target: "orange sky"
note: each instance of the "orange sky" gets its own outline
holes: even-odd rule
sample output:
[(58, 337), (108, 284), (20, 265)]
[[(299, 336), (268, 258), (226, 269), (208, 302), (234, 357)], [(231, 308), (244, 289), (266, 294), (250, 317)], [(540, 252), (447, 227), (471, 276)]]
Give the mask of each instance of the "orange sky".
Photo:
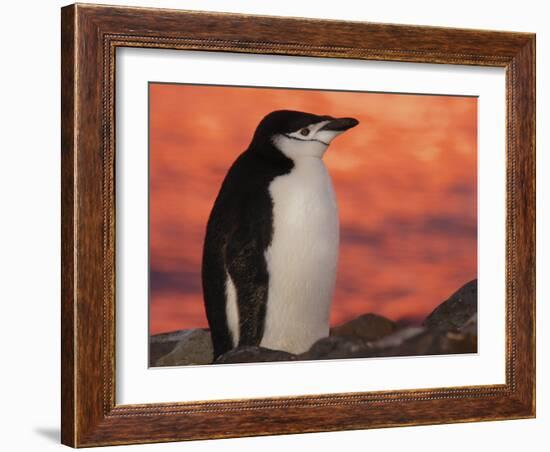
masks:
[(477, 135), (477, 99), (462, 97), (340, 92), (163, 84), (150, 84), (150, 333), (207, 326), (202, 302), (200, 266), (206, 220), (226, 171), (234, 160), (248, 145), (257, 124), (265, 114), (278, 109), (293, 109), (323, 115), (356, 117), (361, 124), (333, 141), (324, 159), (333, 180), (339, 207), (341, 234), (338, 274), (331, 319), (333, 325), (367, 312), (374, 312), (395, 319), (421, 319), (462, 284), (477, 277), (477, 175), (476, 171)]

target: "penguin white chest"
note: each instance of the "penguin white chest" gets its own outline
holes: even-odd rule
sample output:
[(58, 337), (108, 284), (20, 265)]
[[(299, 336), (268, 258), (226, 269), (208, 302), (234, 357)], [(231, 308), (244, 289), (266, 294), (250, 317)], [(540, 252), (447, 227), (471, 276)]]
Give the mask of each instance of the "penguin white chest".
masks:
[(269, 289), (263, 337), (260, 346), (297, 353), (305, 352), (318, 339), (328, 336), (330, 308), (335, 284), (339, 241), (339, 224), (336, 200), (330, 177), (321, 159), (317, 158), (303, 158), (298, 160), (290, 173), (274, 179), (269, 187), (273, 203), (273, 233), (271, 245), (265, 253), (269, 274)]

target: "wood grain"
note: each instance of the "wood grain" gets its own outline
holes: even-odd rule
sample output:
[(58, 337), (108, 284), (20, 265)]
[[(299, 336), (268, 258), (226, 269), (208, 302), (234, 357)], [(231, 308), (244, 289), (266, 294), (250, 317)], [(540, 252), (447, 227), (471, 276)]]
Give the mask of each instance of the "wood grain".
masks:
[[(535, 38), (534, 34), (241, 15), (75, 4), (62, 9), (62, 385), (62, 443), (76, 447), (352, 429), (534, 417), (535, 411)], [(505, 385), (204, 402), (137, 405), (115, 405), (115, 210), (114, 73), (117, 47), (141, 47), (307, 56), (506, 67), (507, 139), (506, 298), (506, 381)]]
[(61, 388), (62, 392), (61, 409), (63, 418), (61, 436), (62, 444), (76, 444), (74, 424), (76, 413), (74, 409), (77, 389), (74, 384), (75, 370), (74, 354), (75, 346), (75, 325), (74, 318), (76, 310), (73, 304), (76, 300), (74, 292), (74, 252), (75, 248), (74, 233), (74, 183), (75, 131), (75, 92), (74, 88), (75, 78), (75, 63), (74, 54), (75, 46), (74, 33), (74, 8), (62, 8), (61, 51), (62, 91), (61, 106), (62, 116), (61, 145), (61, 254), (62, 261), (61, 282), (61, 357)]

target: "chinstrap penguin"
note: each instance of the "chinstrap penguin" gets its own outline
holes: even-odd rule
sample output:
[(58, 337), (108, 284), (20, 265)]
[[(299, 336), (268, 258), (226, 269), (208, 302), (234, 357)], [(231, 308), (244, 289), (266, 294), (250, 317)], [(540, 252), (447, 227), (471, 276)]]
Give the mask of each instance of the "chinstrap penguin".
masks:
[(248, 149), (237, 158), (226, 175), (209, 217), (203, 251), (202, 280), (206, 312), (211, 332), (215, 358), (238, 345), (253, 345), (295, 353), (305, 352), (315, 341), (329, 334), (329, 316), (335, 281), (339, 241), (339, 223), (336, 201), (330, 177), (321, 159), (334, 138), (359, 123), (354, 118), (336, 118), (280, 109), (265, 116), (258, 125)]

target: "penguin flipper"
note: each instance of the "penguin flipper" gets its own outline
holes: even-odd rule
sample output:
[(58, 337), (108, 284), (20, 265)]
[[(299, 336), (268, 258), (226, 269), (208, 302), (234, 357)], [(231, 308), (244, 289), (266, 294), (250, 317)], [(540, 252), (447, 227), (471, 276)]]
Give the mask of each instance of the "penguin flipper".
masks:
[[(205, 308), (211, 335), (214, 355), (214, 359), (231, 349), (233, 347), (231, 334), (227, 325), (226, 310), (226, 286), (225, 288), (226, 272), (223, 257), (219, 250), (220, 245), (212, 239), (206, 241), (204, 249), (202, 268), (202, 279)], [(217, 234), (210, 234), (215, 237)]]
[(256, 230), (254, 235), (247, 227), (242, 226), (229, 237), (226, 253), (226, 267), (236, 289), (239, 320), (239, 336), (238, 345), (252, 345), (259, 346), (263, 336), (268, 294), (269, 276), (264, 253), (265, 249), (265, 238)]

